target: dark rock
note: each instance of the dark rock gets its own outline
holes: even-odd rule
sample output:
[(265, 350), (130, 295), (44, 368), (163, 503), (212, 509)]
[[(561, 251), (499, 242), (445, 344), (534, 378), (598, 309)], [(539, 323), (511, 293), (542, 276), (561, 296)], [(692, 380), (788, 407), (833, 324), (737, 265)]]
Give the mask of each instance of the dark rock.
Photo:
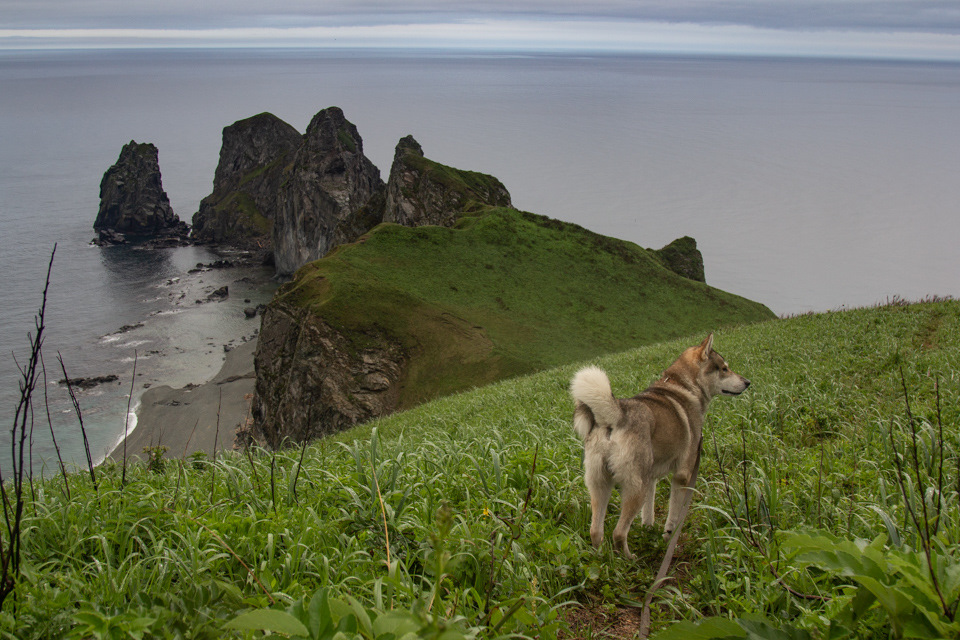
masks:
[(317, 316), (275, 301), (265, 311), (255, 357), (257, 377), (253, 406), (254, 424), (239, 437), (277, 447), (286, 442), (300, 442), (336, 432), (396, 410), (399, 401), (400, 381), (407, 359), (400, 345), (383, 335), (365, 335), (364, 347), (358, 350), (349, 339)]
[(92, 243), (101, 246), (108, 246), (122, 244), (126, 244), (128, 241), (124, 235), (111, 229), (100, 229), (96, 238), (93, 239)]
[(221, 301), (227, 298), (229, 294), (229, 289), (227, 285), (224, 285), (211, 293), (206, 297), (206, 301)]
[(355, 213), (370, 201), (371, 197), (384, 186), (379, 171), (363, 153), (362, 140), (355, 126), (346, 119), (341, 109), (331, 106), (315, 115), (308, 128), (279, 189), (273, 231), (274, 261), (278, 275), (289, 275), (304, 264), (323, 256), (335, 246), (334, 233), (336, 227), (342, 220)]
[(661, 249), (653, 251), (665, 267), (682, 276), (700, 282), (705, 282), (704, 264), (702, 254), (697, 248), (696, 240), (688, 236), (684, 236), (672, 242)]
[(246, 119), (238, 121), (223, 129), (220, 156), (214, 179), (213, 192), (202, 200), (198, 211), (193, 217), (192, 237), (200, 242), (222, 243), (269, 251), (277, 201), (277, 193), (284, 178), (284, 171), (302, 140), (302, 136), (295, 128), (270, 113), (263, 113)]
[(144, 326), (144, 322), (140, 322), (130, 325), (124, 325), (120, 327), (117, 331), (113, 332), (113, 335), (117, 335), (121, 334), (140, 328)]
[(246, 318), (251, 319), (262, 313), (266, 306), (262, 304), (259, 304), (255, 307), (248, 307), (244, 308), (244, 313)]
[[(70, 386), (74, 388), (89, 389), (105, 383), (117, 382), (120, 378), (114, 374), (109, 374), (109, 375), (93, 377), (80, 377), (70, 378), (69, 381)], [(67, 379), (60, 379), (57, 384), (67, 384)]]
[(383, 222), (393, 222), (410, 227), (417, 227), (428, 224), (448, 227), (453, 225), (462, 213), (476, 211), (486, 207), (511, 207), (510, 194), (499, 180), (486, 174), (452, 168), (425, 158), (420, 144), (409, 135), (398, 142), (387, 184), (387, 196), (383, 218)]
[(100, 208), (94, 225), (100, 243), (111, 244), (123, 242), (132, 239), (143, 239), (161, 236), (171, 240), (184, 237), (188, 231), (187, 226), (180, 221), (170, 206), (168, 197), (162, 187), (157, 148), (150, 143), (140, 144), (132, 141), (123, 147), (117, 162), (105, 172), (100, 187)]

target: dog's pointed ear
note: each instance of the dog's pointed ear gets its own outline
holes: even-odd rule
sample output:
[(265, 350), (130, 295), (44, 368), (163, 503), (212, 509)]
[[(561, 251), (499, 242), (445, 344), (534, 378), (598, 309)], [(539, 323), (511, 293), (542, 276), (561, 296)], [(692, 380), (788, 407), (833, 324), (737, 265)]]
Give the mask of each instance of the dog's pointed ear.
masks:
[(712, 349), (713, 337), (712, 331), (704, 340), (701, 344), (699, 348), (700, 352), (699, 357), (701, 361), (705, 361), (708, 359)]

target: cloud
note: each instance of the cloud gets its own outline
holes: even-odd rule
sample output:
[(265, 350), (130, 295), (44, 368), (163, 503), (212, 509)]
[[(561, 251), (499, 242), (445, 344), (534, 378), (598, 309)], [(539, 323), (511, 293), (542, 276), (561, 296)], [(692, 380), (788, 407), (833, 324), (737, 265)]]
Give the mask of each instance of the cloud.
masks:
[(509, 20), (520, 19), (562, 20), (571, 19), (614, 21), (681, 23), (797, 30), (850, 30), (905, 31), (960, 34), (960, 2), (937, 0), (592, 0), (588, 3), (578, 0), (410, 0), (400, 3), (392, 0), (203, 0), (37, 0), (5, 0), (0, 28), (152, 28), (175, 29), (334, 27), (356, 25), (447, 23), (465, 19)]
[(809, 30), (792, 32), (738, 25), (710, 25), (678, 23), (595, 20), (535, 20), (529, 19), (495, 20), (475, 19), (448, 23), (382, 24), (284, 28), (272, 27), (244, 27), (224, 29), (72, 29), (0, 30), (0, 47), (36, 48), (55, 47), (264, 47), (277, 46), (300, 47), (372, 47), (445, 48), (501, 51), (608, 51), (615, 52), (867, 57), (960, 60), (960, 36), (948, 34), (886, 33), (867, 31)]
[(0, 48), (50, 47), (217, 46), (418, 47), (574, 51), (596, 50), (644, 52), (846, 56), (960, 60), (960, 3), (937, 0), (595, 0), (588, 4), (566, 0), (405, 0), (402, 4), (385, 0), (204, 0), (85, 0), (7, 0), (0, 21)]

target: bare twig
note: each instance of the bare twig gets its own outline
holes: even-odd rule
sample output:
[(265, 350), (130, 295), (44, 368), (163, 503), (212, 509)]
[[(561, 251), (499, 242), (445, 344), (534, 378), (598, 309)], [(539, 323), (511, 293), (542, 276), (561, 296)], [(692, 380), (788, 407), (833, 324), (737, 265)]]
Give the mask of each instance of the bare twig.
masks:
[(742, 538), (756, 550), (763, 557), (772, 576), (786, 591), (795, 597), (802, 599), (825, 602), (831, 599), (829, 597), (799, 592), (787, 584), (776, 568), (768, 559), (768, 553), (763, 544), (752, 529), (748, 531), (743, 528), (739, 518), (735, 516), (736, 509), (724, 467), (720, 460), (719, 451), (714, 434), (713, 440), (722, 481), (733, 521), (740, 532)]
[(300, 456), (293, 482), (292, 493), (295, 504), (299, 504), (297, 494), (297, 485), (303, 462), (307, 443), (306, 437), (302, 442)]
[[(376, 493), (378, 499), (382, 517), (384, 530), (386, 551), (386, 560), (388, 568), (391, 564), (391, 558), (389, 534), (384, 501), (381, 494), (376, 470), (372, 454), (370, 460), (371, 470)], [(271, 469), (271, 485), (273, 484), (272, 475), (272, 466)]]
[(956, 608), (947, 604), (932, 561), (930, 521), (930, 517), (926, 503), (926, 485), (920, 472), (919, 459), (919, 446), (917, 438), (916, 420), (911, 409), (905, 376), (901, 364), (900, 375), (904, 396), (907, 418), (911, 431), (912, 459), (917, 488), (921, 505), (922, 523), (918, 517), (916, 509), (912, 508), (907, 496), (906, 475), (900, 462), (893, 434), (893, 426), (891, 422), (890, 436), (897, 473), (897, 479), (909, 514), (920, 537), (921, 543), (927, 562), (927, 567), (931, 582), (940, 601), (944, 615), (953, 622), (956, 614)]
[(48, 425), (60, 468), (64, 481), (66, 497), (69, 502), (72, 499), (67, 475), (60, 448), (57, 442), (50, 412), (47, 388), (47, 377), (42, 352), (40, 354), (40, 360), (44, 383), (44, 401), (47, 417)]
[(222, 401), (222, 388), (219, 388), (218, 406), (216, 418), (215, 438), (214, 439), (212, 454), (212, 461), (213, 463), (211, 477), (211, 502), (213, 499), (215, 485), (216, 465), (217, 448), (219, 431), (220, 416)]
[(45, 326), (45, 317), (52, 267), (56, 250), (54, 245), (48, 265), (41, 306), (35, 319), (36, 334), (28, 335), (31, 356), (22, 368), (13, 358), (23, 379), (19, 382), (20, 396), (11, 430), (12, 502), (0, 467), (0, 495), (3, 505), (6, 540), (0, 541), (0, 609), (9, 595), (14, 593), (20, 573), (21, 541), (21, 527), (25, 500), (23, 482), (26, 474), (24, 454), (28, 441), (32, 442), (33, 430), (33, 395), (38, 379), (38, 365), (42, 368), (41, 357)]
[(136, 371), (138, 355), (135, 349), (134, 356), (133, 371), (131, 381), (130, 393), (128, 397), (127, 409), (125, 414), (124, 427), (123, 456), (123, 461), (121, 487), (125, 486), (126, 482), (127, 456), (127, 444), (128, 432), (129, 416), (136, 375)]
[(78, 419), (87, 458), (89, 472), (95, 492), (98, 489), (97, 484), (92, 457), (90, 451), (89, 442), (83, 422), (83, 418), (80, 406), (65, 367), (62, 356), (58, 350), (58, 358), (67, 388)]

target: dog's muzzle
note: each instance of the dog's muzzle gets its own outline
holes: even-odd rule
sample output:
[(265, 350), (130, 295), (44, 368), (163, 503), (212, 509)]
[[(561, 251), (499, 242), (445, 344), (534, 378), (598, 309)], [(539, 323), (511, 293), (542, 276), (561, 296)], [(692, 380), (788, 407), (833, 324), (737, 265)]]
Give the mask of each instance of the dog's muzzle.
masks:
[(751, 383), (748, 379), (743, 378), (744, 386), (740, 391), (732, 391), (724, 389), (721, 390), (723, 395), (736, 396), (740, 395), (749, 387)]

